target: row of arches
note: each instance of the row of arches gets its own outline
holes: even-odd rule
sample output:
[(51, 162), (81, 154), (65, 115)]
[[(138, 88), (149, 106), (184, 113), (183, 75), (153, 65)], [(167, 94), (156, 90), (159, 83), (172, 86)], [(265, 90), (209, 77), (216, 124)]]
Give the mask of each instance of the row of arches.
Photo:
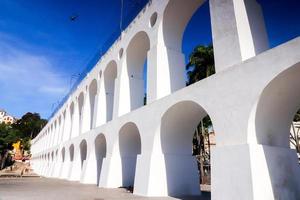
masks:
[[(95, 68), (91, 74), (95, 78), (89, 78), (89, 83), (82, 87), (84, 91), (78, 93), (68, 105), (61, 109), (63, 111), (61, 115), (58, 113), (56, 118), (60, 118), (58, 123), (56, 119), (49, 125), (41, 136), (52, 134), (57, 135), (49, 137), (56, 138), (66, 131), (68, 136), (62, 136), (63, 142), (75, 135), (85, 132), (109, 121), (118, 116), (125, 114), (159, 98), (169, 94), (185, 86), (185, 58), (182, 52), (183, 35), (187, 26), (193, 15), (203, 3), (202, 1), (188, 1), (184, 4), (177, 0), (164, 3), (165, 8), (163, 10), (149, 9), (145, 12), (146, 26), (134, 31), (130, 30), (124, 40), (124, 46), (121, 45), (117, 51), (117, 58), (111, 60), (105, 63), (101, 70)], [(64, 130), (56, 134), (51, 124), (58, 124), (54, 126)], [(59, 143), (55, 138), (49, 147)], [(178, 8), (184, 8), (184, 12), (179, 15)], [(67, 120), (71, 121), (66, 124)]]
[[(195, 131), (199, 123), (207, 114), (205, 110), (195, 102), (189, 101), (184, 101), (173, 106), (163, 115), (160, 130), (161, 134), (158, 140), (154, 141), (154, 145), (159, 143), (161, 153), (164, 157), (165, 168), (167, 179), (167, 187), (168, 195), (178, 195), (178, 191), (183, 194), (193, 190), (195, 193), (200, 194), (198, 169), (196, 160), (192, 155), (192, 142)], [(104, 133), (100, 133), (92, 140), (82, 139), (78, 145), (72, 144), (65, 146), (59, 151), (61, 152), (60, 159), (58, 156), (56, 162), (65, 164), (67, 162), (80, 165), (80, 171), (77, 173), (83, 173), (85, 162), (91, 162), (96, 165), (94, 174), (97, 178), (93, 184), (99, 184), (104, 161), (107, 156), (111, 157), (114, 151), (113, 149), (108, 150), (107, 137)], [(120, 162), (121, 178), (120, 187), (134, 187), (136, 178), (135, 179), (138, 156), (143, 154), (142, 146), (144, 141), (142, 139), (140, 130), (135, 122), (127, 122), (119, 129), (118, 134), (117, 146)], [(55, 159), (45, 159), (45, 155), (39, 155), (43, 161), (50, 162), (55, 162)], [(80, 162), (75, 162), (76, 147), (78, 150)], [(185, 177), (178, 177), (180, 173), (186, 174), (187, 170), (190, 174)], [(89, 153), (94, 154), (91, 158), (96, 162), (89, 160)], [(92, 149), (90, 153), (88, 149)], [(107, 154), (110, 150), (110, 155)]]

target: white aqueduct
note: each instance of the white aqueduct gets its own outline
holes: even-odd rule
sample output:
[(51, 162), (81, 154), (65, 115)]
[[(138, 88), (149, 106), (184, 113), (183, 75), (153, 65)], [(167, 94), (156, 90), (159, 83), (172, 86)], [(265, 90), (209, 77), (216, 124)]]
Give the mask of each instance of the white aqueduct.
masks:
[[(194, 12), (203, 4), (205, 0), (152, 0), (147, 5), (80, 84), (67, 101), (32, 142), (32, 164), (36, 172), (44, 176), (90, 183), (106, 188), (134, 185), (134, 194), (146, 196), (175, 196), (200, 194), (198, 172), (191, 148), (193, 134), (199, 121), (208, 114), (213, 122), (217, 144), (212, 153), (212, 200), (268, 200), (272, 199), (295, 200), (300, 198), (300, 172), (296, 152), (289, 148), (289, 131), (293, 116), (300, 106), (300, 37), (272, 49), (268, 49), (267, 37), (261, 8), (255, 0), (209, 0), (216, 69), (216, 74), (185, 88), (184, 68), (185, 60), (181, 50), (183, 33)], [(147, 59), (147, 105), (143, 106), (144, 91), (143, 67)]]

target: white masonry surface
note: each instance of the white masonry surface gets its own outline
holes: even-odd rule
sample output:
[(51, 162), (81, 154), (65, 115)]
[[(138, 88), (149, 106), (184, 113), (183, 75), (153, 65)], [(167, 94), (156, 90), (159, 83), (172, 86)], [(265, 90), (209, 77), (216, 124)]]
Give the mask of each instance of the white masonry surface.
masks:
[[(38, 174), (48, 177), (65, 179), (107, 188), (134, 185), (134, 194), (146, 196), (167, 196), (200, 195), (198, 172), (195, 159), (191, 152), (192, 138), (197, 125), (207, 113), (212, 120), (216, 137), (216, 146), (212, 151), (212, 200), (296, 200), (300, 198), (300, 172), (296, 152), (289, 148), (289, 131), (294, 114), (300, 106), (300, 37), (269, 50), (262, 11), (259, 4), (254, 0), (209, 0), (216, 69), (216, 74), (185, 88), (185, 60), (181, 49), (183, 33), (191, 17), (205, 1), (201, 0), (151, 0), (80, 84), (76, 90), (32, 142), (32, 166)], [(143, 66), (147, 60), (147, 105), (143, 106), (144, 95)]]

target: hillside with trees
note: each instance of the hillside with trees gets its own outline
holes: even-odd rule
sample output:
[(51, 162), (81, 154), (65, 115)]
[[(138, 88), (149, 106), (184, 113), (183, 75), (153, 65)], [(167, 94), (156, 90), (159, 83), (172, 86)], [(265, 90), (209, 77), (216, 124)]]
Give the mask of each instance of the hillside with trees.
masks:
[(21, 151), (27, 151), (30, 155), (30, 145), (31, 139), (33, 139), (47, 123), (47, 120), (41, 118), (38, 113), (32, 113), (28, 112), (13, 124), (6, 124), (4, 123), (0, 124), (0, 169), (4, 168), (4, 167), (12, 164), (12, 158), (10, 152), (13, 148), (13, 144), (20, 141)]

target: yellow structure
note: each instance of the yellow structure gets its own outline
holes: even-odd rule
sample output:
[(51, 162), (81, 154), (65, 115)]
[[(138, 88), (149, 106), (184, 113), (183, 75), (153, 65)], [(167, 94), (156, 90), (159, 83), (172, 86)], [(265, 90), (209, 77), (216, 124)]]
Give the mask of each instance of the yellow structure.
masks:
[(14, 148), (13, 150), (14, 154), (14, 160), (21, 160), (23, 156), (22, 155), (21, 145), (21, 141), (19, 141), (17, 142), (12, 145)]

